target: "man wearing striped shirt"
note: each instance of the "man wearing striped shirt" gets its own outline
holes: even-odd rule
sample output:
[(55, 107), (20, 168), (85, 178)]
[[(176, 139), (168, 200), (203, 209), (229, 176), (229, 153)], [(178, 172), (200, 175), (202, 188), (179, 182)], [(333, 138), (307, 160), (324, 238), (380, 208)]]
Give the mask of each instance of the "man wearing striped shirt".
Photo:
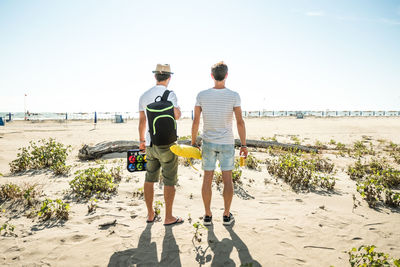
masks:
[(200, 92), (197, 96), (194, 111), (194, 117), (192, 127), (192, 145), (195, 145), (200, 121), (201, 114), (203, 114), (203, 131), (202, 162), (204, 173), (202, 188), (202, 196), (205, 209), (204, 221), (204, 225), (212, 225), (211, 201), (212, 195), (212, 181), (217, 159), (219, 160), (224, 187), (223, 192), (224, 203), (223, 224), (230, 225), (235, 221), (230, 211), (233, 195), (232, 171), (234, 167), (234, 137), (232, 129), (233, 114), (235, 115), (239, 137), (241, 142), (240, 154), (247, 158), (246, 133), (245, 124), (243, 119), (239, 94), (225, 87), (225, 82), (228, 75), (228, 67), (224, 62), (220, 62), (212, 66), (211, 71), (211, 76), (214, 81), (214, 87)]

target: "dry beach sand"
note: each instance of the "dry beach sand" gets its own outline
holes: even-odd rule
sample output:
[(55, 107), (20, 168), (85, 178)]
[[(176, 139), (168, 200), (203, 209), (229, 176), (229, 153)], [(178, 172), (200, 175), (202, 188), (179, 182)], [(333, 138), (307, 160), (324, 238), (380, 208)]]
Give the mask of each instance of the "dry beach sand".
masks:
[[(4, 202), (6, 212), (0, 215), (0, 225), (7, 220), (15, 226), (16, 237), (0, 235), (0, 266), (137, 266), (241, 266), (297, 266), (349, 266), (347, 251), (353, 247), (371, 244), (394, 257), (400, 258), (400, 211), (383, 208), (376, 210), (369, 208), (356, 190), (355, 182), (346, 174), (347, 165), (354, 164), (355, 159), (326, 154), (335, 164), (337, 181), (334, 193), (312, 192), (295, 194), (288, 185), (268, 175), (265, 164), (261, 164), (261, 171), (243, 169), (243, 186), (236, 191), (231, 210), (237, 220), (234, 226), (225, 228), (222, 224), (222, 213), (223, 203), (220, 191), (213, 187), (212, 209), (214, 214), (214, 226), (208, 230), (203, 230), (202, 242), (192, 243), (194, 228), (188, 221), (189, 213), (195, 223), (204, 212), (201, 197), (201, 172), (179, 165), (179, 180), (174, 205), (174, 214), (185, 219), (185, 224), (165, 228), (162, 223), (146, 224), (146, 208), (143, 200), (133, 197), (132, 193), (143, 186), (144, 172), (130, 173), (124, 169), (122, 181), (119, 185), (117, 194), (109, 200), (99, 200), (97, 210), (92, 214), (87, 213), (87, 203), (70, 202), (70, 215), (68, 221), (54, 225), (27, 218), (18, 212), (19, 208)], [(103, 163), (107, 166), (125, 166), (125, 154), (111, 154), (98, 161), (80, 161), (76, 155), (83, 144), (94, 145), (99, 142), (121, 140), (138, 140), (137, 119), (122, 124), (100, 121), (95, 130), (92, 122), (84, 121), (52, 122), (29, 122), (15, 121), (0, 129), (0, 185), (10, 182), (20, 184), (27, 182), (39, 184), (45, 194), (41, 198), (63, 198), (76, 170), (96, 166)], [(317, 139), (325, 143), (332, 139), (349, 145), (367, 135), (376, 147), (380, 138), (400, 143), (400, 118), (307, 118), (300, 120), (293, 118), (258, 118), (246, 119), (248, 140), (275, 136), (281, 142), (292, 143), (290, 136), (297, 135), (303, 144), (314, 144)], [(58, 177), (47, 171), (30, 172), (20, 175), (10, 175), (9, 163), (15, 159), (19, 148), (28, 145), (29, 141), (51, 137), (73, 148), (66, 163), (74, 166), (69, 177)], [(183, 119), (178, 122), (179, 136), (190, 135), (191, 119)], [(155, 200), (163, 200), (163, 191), (156, 183)], [(264, 161), (270, 155), (260, 152), (252, 152), (256, 157)], [(353, 211), (353, 193), (362, 204)], [(117, 219), (116, 225), (100, 228), (100, 224)], [(201, 169), (199, 162), (194, 166)]]

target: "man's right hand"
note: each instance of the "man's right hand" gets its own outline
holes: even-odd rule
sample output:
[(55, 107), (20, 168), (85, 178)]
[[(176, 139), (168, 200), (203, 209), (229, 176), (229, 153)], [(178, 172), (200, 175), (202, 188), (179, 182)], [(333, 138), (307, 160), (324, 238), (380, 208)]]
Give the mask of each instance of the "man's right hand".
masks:
[(144, 142), (140, 142), (139, 148), (144, 154), (146, 151), (146, 143)]

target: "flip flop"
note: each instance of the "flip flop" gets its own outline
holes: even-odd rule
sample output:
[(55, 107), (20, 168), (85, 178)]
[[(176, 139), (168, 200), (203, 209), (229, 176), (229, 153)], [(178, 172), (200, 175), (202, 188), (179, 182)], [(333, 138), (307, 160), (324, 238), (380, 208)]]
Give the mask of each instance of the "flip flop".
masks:
[(154, 215), (153, 220), (146, 220), (146, 223), (152, 223), (156, 221), (157, 215)]
[(183, 223), (184, 221), (182, 218), (178, 217), (176, 217), (176, 221), (172, 223), (166, 224), (164, 224), (164, 226), (168, 226), (172, 225), (179, 224)]

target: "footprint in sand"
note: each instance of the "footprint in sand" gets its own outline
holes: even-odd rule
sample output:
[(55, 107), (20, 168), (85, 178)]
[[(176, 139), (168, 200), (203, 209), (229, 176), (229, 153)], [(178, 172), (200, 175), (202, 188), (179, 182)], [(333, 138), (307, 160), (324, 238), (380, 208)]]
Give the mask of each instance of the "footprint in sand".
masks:
[(76, 234), (69, 238), (72, 242), (79, 242), (89, 237), (88, 235), (84, 235)]

